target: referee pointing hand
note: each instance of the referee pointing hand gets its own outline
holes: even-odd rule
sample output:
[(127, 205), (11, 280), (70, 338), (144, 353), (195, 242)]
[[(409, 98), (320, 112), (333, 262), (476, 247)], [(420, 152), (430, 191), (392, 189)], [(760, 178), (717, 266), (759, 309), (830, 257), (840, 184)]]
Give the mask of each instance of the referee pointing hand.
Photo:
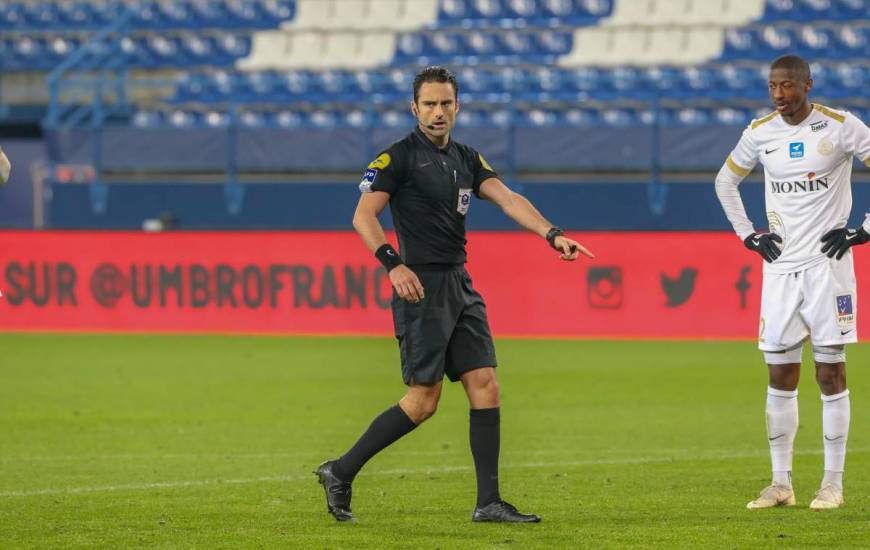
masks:
[[(521, 226), (539, 235), (568, 262), (582, 254), (592, 259), (592, 253), (547, 221), (527, 199), (507, 188), (482, 155), (470, 147), (449, 139), (459, 109), (457, 81), (451, 72), (441, 67), (428, 67), (414, 79), (411, 108), (418, 125), (407, 137), (391, 145), (370, 163), (359, 186), (362, 193), (352, 223), (365, 243), (387, 270), (395, 291), (392, 303), (395, 333), (399, 343), (403, 379), (408, 391), (398, 403), (378, 416), (354, 445), (340, 458), (322, 463), (315, 472), (324, 488), (329, 512), (339, 521), (354, 520), (351, 510), (351, 482), (368, 460), (433, 415), (441, 395), (443, 377), (462, 382), (470, 404), (470, 442), (477, 479), (477, 504), (471, 518), (476, 522), (539, 522), (539, 516), (521, 513), (501, 498), (498, 480), (498, 462), (500, 442), (500, 413), (499, 386), (495, 375), (496, 357), (484, 302), (464, 267), (466, 260), (465, 220), (471, 206), (472, 195), (493, 202)], [(389, 202), (401, 254), (389, 243), (377, 218)]]

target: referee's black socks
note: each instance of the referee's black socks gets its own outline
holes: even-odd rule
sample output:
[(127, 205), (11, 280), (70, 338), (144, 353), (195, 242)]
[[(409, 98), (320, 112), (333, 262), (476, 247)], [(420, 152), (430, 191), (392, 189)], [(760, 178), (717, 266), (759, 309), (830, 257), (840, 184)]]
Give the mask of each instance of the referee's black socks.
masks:
[(500, 442), (500, 407), (484, 409), (470, 409), (470, 444), (475, 466), (477, 482), (477, 506), (481, 507), (500, 499), (498, 480), (498, 466)]
[(395, 405), (382, 413), (374, 419), (366, 431), (348, 452), (338, 459), (333, 471), (338, 478), (350, 483), (368, 460), (382, 450), (414, 429), (416, 425), (399, 406)]

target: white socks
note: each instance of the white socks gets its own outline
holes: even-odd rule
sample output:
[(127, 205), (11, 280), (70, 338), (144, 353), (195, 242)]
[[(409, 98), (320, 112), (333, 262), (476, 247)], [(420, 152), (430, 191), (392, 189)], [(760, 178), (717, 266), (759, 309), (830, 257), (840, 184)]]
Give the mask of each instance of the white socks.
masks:
[(822, 413), (823, 438), (824, 450), (824, 466), (825, 472), (822, 486), (832, 484), (842, 491), (842, 483), (845, 459), (846, 447), (850, 422), (850, 410), (849, 389), (835, 395), (820, 395), (823, 402)]
[[(768, 387), (766, 409), (767, 430), (769, 442), (773, 475), (772, 479), (773, 483), (790, 487), (793, 455), (793, 444), (798, 425), (798, 415), (797, 390), (791, 391), (778, 390)], [(849, 389), (841, 393), (821, 396), (823, 403), (822, 418), (824, 453), (824, 476), (821, 486), (833, 485), (842, 491), (843, 477), (847, 441), (850, 422), (850, 410)]]
[(767, 432), (769, 441), (773, 475), (773, 483), (790, 487), (793, 453), (793, 444), (798, 425), (798, 415), (797, 390), (791, 391), (784, 391), (768, 387), (766, 407)]

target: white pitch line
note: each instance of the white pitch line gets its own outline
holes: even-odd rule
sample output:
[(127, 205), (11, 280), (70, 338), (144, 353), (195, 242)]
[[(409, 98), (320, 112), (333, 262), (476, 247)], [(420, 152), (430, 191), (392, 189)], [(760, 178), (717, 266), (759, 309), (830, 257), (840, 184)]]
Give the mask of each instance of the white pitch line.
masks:
[[(136, 491), (157, 489), (193, 487), (217, 485), (249, 484), (271, 482), (309, 480), (313, 479), (311, 474), (291, 476), (271, 476), (234, 479), (189, 480), (149, 483), (70, 488), (52, 488), (22, 491), (12, 491), (0, 492), (0, 498), (24, 497), (68, 494), (72, 495), (102, 492)], [(634, 464), (648, 464), (705, 460), (756, 458), (767, 456), (767, 451), (748, 452), (674, 456), (625, 458), (535, 462), (510, 464), (502, 464), (499, 468), (512, 469), (575, 466), (588, 466)], [(415, 468), (395, 469), (366, 472), (366, 475), (377, 475), (381, 476), (422, 474), (426, 475), (467, 471), (472, 469), (471, 465), (424, 468)], [(811, 451), (795, 451), (795, 455), (820, 455), (823, 451), (813, 450)], [(850, 455), (866, 453), (868, 449), (849, 450)]]

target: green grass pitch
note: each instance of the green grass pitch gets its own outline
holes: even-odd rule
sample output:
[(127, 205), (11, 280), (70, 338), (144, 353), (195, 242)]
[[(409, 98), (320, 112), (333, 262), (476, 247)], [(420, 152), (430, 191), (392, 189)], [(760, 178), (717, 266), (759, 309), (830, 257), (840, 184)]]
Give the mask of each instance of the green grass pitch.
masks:
[(469, 522), (474, 500), (474, 480), (468, 444), (468, 408), (460, 385), (447, 385), (436, 417), (371, 461), (353, 486), (357, 524), (339, 524), (326, 514), (323, 493), (310, 471), (320, 462), (344, 451), (379, 413), (402, 395), (396, 343), (389, 338), (320, 338), (0, 334), (0, 548), (748, 548), (849, 548), (870, 546), (870, 399), (869, 346), (849, 347), (849, 376), (853, 405), (844, 509), (819, 514), (806, 508), (822, 476), (821, 404), (809, 361), (805, 361), (800, 400), (801, 424), (797, 437), (794, 475), (798, 507), (748, 512), (744, 506), (770, 479), (763, 413), (767, 372), (752, 342), (614, 342), (507, 340), (497, 341), (502, 389), (502, 495), (523, 510), (538, 512), (545, 519), (538, 525), (477, 525)]

